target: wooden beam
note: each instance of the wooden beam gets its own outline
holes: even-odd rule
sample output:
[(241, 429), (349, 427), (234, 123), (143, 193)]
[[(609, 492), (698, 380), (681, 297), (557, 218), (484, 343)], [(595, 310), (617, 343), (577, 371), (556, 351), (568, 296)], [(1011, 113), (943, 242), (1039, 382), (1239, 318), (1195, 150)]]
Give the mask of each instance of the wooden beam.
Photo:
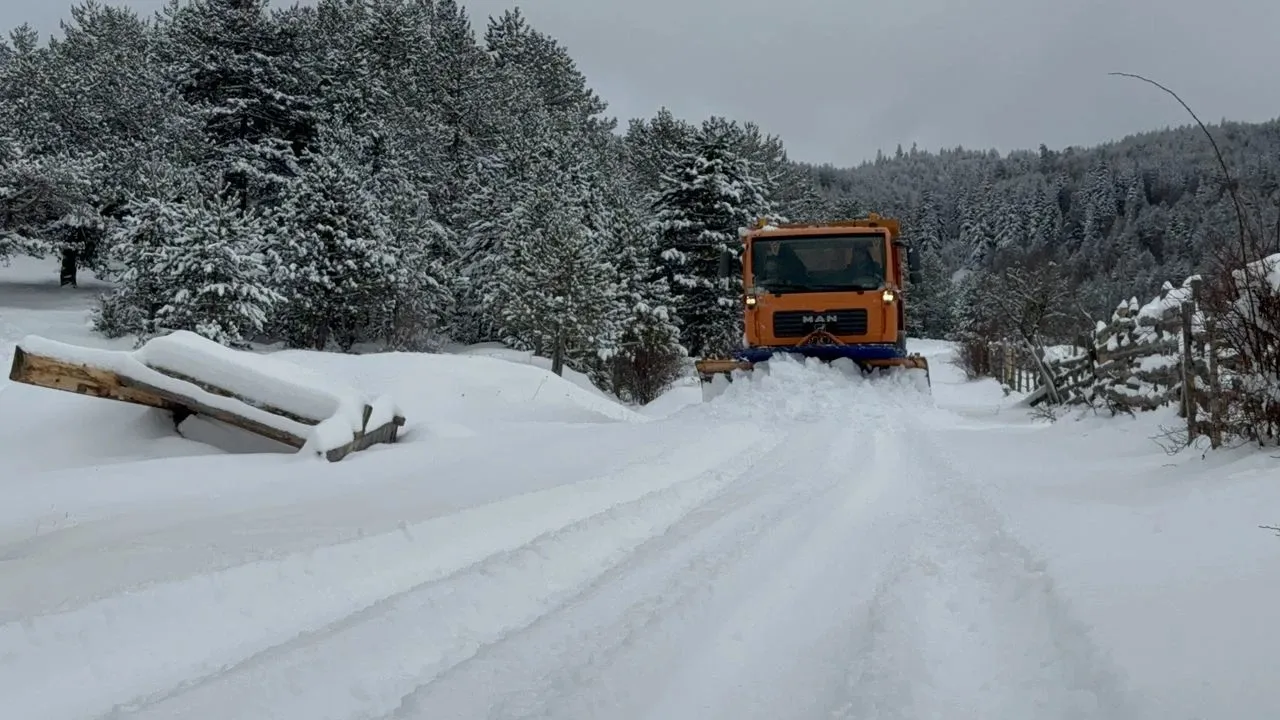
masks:
[[(397, 442), (399, 428), (405, 424), (405, 419), (398, 416), (384, 424), (367, 432), (363, 431), (357, 434), (351, 442), (341, 447), (330, 450), (326, 453), (326, 457), (329, 461), (336, 462), (344, 458), (350, 453), (366, 449), (376, 444), (385, 443), (391, 444)], [(369, 409), (366, 407), (366, 425)]]
[(9, 379), (15, 382), (102, 398), (111, 399), (172, 411), (182, 408), (182, 404), (173, 402), (150, 391), (132, 386), (126, 379), (111, 371), (91, 366), (68, 363), (53, 358), (30, 354), (20, 346), (15, 348)]
[(52, 389), (157, 408), (168, 411), (203, 415), (296, 448), (303, 448), (306, 438), (224, 409), (213, 407), (193, 397), (158, 387), (150, 383), (111, 370), (29, 353), (18, 346), (10, 374), (11, 381)]
[[(18, 346), (15, 351), (8, 379), (14, 382), (155, 408), (173, 413), (176, 419), (196, 414), (210, 418), (298, 449), (304, 448), (307, 438), (306, 428), (320, 424), (325, 418), (309, 418), (248, 398), (192, 377), (144, 364), (144, 369), (175, 380), (191, 389), (188, 393), (158, 386), (153, 382), (113, 370), (31, 353)], [(350, 442), (325, 452), (326, 459), (336, 462), (353, 452), (365, 449), (375, 444), (396, 442), (399, 429), (406, 421), (398, 415), (377, 428), (367, 428), (373, 409), (365, 405), (362, 428), (355, 431)], [(197, 397), (204, 393), (227, 398), (266, 414), (288, 420), (299, 426), (299, 432), (293, 432), (235, 411), (214, 406)]]

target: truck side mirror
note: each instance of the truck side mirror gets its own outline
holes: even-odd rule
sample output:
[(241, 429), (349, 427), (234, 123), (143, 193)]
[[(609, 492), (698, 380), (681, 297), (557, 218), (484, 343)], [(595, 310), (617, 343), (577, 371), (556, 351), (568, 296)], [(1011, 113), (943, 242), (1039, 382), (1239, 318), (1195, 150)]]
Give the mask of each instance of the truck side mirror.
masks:
[(732, 274), (732, 267), (735, 256), (730, 250), (723, 250), (719, 259), (718, 275), (720, 279), (728, 279)]
[(907, 251), (908, 275), (909, 282), (914, 285), (922, 283), (922, 276), (920, 258), (914, 247), (908, 246)]

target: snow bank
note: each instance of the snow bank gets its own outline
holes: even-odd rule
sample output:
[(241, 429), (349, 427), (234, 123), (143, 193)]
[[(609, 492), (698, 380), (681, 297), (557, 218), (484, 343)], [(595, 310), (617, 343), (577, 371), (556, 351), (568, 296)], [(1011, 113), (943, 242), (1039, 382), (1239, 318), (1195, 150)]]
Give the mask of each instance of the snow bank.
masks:
[[(536, 424), (583, 425), (648, 422), (652, 418), (533, 365), (480, 355), (393, 353), (357, 355), (291, 350), (264, 355), (245, 353), (255, 372), (233, 374), (230, 367), (216, 364), (194, 371), (179, 359), (191, 347), (175, 342), (157, 353), (106, 352), (103, 362), (122, 362), (154, 384), (180, 382), (144, 366), (139, 356), (211, 381), (216, 379), (245, 392), (264, 380), (281, 381), (265, 399), (293, 412), (326, 410), (372, 397), (369, 427), (377, 427), (396, 415), (407, 418), (397, 443), (483, 436), (505, 426)], [(0, 389), (0, 453), (5, 471), (19, 474), (157, 458), (287, 451), (287, 447), (227, 426), (193, 417), (183, 422), (179, 436), (168, 417), (143, 407), (12, 383)], [(236, 407), (244, 416), (273, 422), (286, 429), (318, 435), (316, 449), (350, 440), (351, 415), (336, 414), (334, 420), (319, 427), (308, 427), (220, 396), (203, 393), (187, 384), (182, 389), (194, 399)], [(94, 350), (43, 339), (27, 339), (28, 351), (70, 354), (85, 360)], [(297, 396), (275, 397), (285, 385), (299, 387)], [(254, 373), (266, 368), (266, 378)]]
[(703, 400), (701, 381), (697, 378), (687, 378), (675, 385), (663, 394), (641, 408), (640, 412), (646, 416), (653, 418), (660, 418), (669, 417), (690, 407), (700, 405)]
[(983, 468), (983, 492), (1003, 509), (1011, 532), (1048, 561), (1044, 568), (1103, 650), (1125, 672), (1131, 695), (1148, 703), (1144, 718), (1257, 718), (1274, 716), (1280, 698), (1274, 680), (1274, 648), (1280, 644), (1280, 625), (1274, 622), (1276, 593), (1280, 588), (1280, 539), (1258, 526), (1280, 524), (1280, 484), (1275, 483), (1275, 459), (1248, 447), (1209, 454), (1191, 452), (1170, 456), (1154, 440), (1185, 422), (1169, 407), (1131, 416), (1092, 417), (1076, 422), (1041, 426), (1032, 440), (1005, 432), (955, 433), (943, 417), (927, 439), (948, 449), (957, 468)]
[[(549, 371), (553, 368), (551, 358), (540, 357), (529, 351), (517, 350), (495, 342), (467, 345), (448, 348), (449, 354), (464, 356), (479, 356), (499, 359), (512, 363), (528, 365)], [(566, 366), (563, 370), (562, 379), (596, 396), (617, 402), (617, 398), (596, 386), (587, 375)]]
[(646, 417), (602, 393), (581, 376), (557, 376), (537, 364), (524, 362), (519, 352), (489, 348), (476, 352), (430, 354), (399, 352), (375, 353), (356, 356), (288, 349), (273, 356), (332, 375), (347, 378), (365, 390), (393, 397), (408, 410), (406, 434), (421, 426), (431, 433), (471, 435), (497, 424), (535, 422), (582, 424), (647, 421)]
[[(311, 371), (272, 358), (232, 350), (190, 332), (180, 331), (152, 340), (136, 351), (126, 352), (82, 347), (30, 335), (18, 344), (26, 352), (70, 363), (97, 367), (191, 399), (218, 410), (237, 415), (306, 441), (302, 451), (321, 453), (342, 447), (364, 428), (364, 407), (376, 406), (379, 416), (395, 415), (398, 408), (388, 399), (370, 399), (359, 391)], [(234, 398), (212, 392), (201, 385), (220, 387), (240, 397)], [(277, 412), (317, 421), (313, 426)]]

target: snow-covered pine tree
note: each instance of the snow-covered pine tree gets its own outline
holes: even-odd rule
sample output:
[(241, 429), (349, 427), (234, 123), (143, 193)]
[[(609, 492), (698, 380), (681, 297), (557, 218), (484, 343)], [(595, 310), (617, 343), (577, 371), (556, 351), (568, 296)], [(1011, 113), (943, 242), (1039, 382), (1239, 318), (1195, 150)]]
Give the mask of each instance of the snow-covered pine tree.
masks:
[(100, 228), (97, 210), (92, 203), (94, 168), (90, 162), (63, 152), (44, 154), (30, 152), (14, 141), (10, 146), (10, 162), (0, 166), (0, 258), (17, 253), (45, 256), (58, 251), (79, 226), (90, 225)]
[(131, 203), (127, 217), (114, 237), (112, 259), (124, 267), (113, 295), (104, 298), (95, 321), (99, 329), (111, 335), (137, 333), (139, 345), (154, 336), (177, 330), (189, 330), (226, 346), (241, 347), (262, 330), (281, 296), (273, 290), (264, 252), (266, 222), (256, 213), (242, 214), (235, 202), (215, 192), (188, 194), (187, 199), (151, 197)]
[(655, 197), (660, 190), (661, 178), (676, 158), (694, 149), (697, 139), (697, 128), (683, 119), (676, 118), (669, 109), (662, 107), (652, 120), (632, 119), (625, 135), (625, 144), (628, 169), (640, 193), (647, 197)]
[(682, 344), (695, 356), (732, 352), (742, 343), (741, 277), (734, 273), (726, 282), (718, 278), (719, 259), (723, 251), (741, 252), (740, 231), (770, 210), (747, 161), (733, 152), (726, 136), (700, 131), (696, 150), (679, 156), (662, 181), (662, 190), (656, 205), (656, 230), (659, 238), (658, 263), (671, 288), (682, 325)]
[(550, 38), (530, 28), (518, 9), (490, 19), (485, 35), (485, 47), (495, 66), (488, 90), (494, 101), (497, 120), (490, 130), (493, 150), (475, 164), (479, 169), (468, 178), (467, 199), (457, 209), (459, 217), (471, 219), (463, 235), (456, 289), (459, 312), (453, 323), (459, 340), (470, 342), (497, 339), (501, 310), (495, 303), (501, 289), (497, 274), (509, 259), (507, 243), (520, 241), (527, 220), (521, 217), (522, 209), (540, 190), (545, 166), (549, 163), (561, 168), (551, 175), (581, 164), (582, 159), (562, 158), (567, 153), (583, 152), (599, 136), (612, 130), (612, 121), (599, 116), (606, 107), (588, 86), (566, 51)]
[(485, 165), (491, 162), (498, 148), (502, 124), (496, 115), (508, 112), (494, 92), (501, 89), (494, 61), (477, 40), (468, 12), (454, 0), (435, 0), (431, 12), (429, 55), (430, 59), (430, 76), (424, 86), (428, 102), (439, 119), (441, 139), (438, 177), (433, 185), (432, 201), (441, 221), (452, 229), (468, 227), (480, 213), (486, 213), (489, 208), (477, 208), (468, 197), (484, 182)]
[(395, 306), (394, 282), (398, 265), (393, 239), (367, 173), (343, 149), (345, 136), (326, 137), (316, 152), (304, 154), (306, 172), (289, 185), (281, 206), (273, 212), (278, 231), (271, 248), (278, 287), (286, 299), (277, 319), (280, 333), (294, 346), (324, 350), (333, 341), (344, 353), (369, 336), (367, 331), (387, 328)]
[(596, 351), (597, 359), (583, 358), (591, 368), (593, 380), (625, 401), (647, 403), (663, 391), (684, 372), (686, 353), (679, 343), (679, 330), (668, 286), (653, 266), (658, 241), (648, 220), (649, 211), (636, 176), (628, 171), (627, 142), (609, 133), (592, 134), (589, 179), (588, 225), (599, 234), (615, 269), (619, 285), (611, 323), (617, 326), (616, 336), (607, 338), (607, 343)]
[(117, 276), (114, 289), (108, 294), (101, 296), (92, 321), (95, 329), (112, 339), (135, 333), (141, 340), (157, 335), (156, 313), (168, 291), (166, 279), (151, 270), (162, 258), (170, 254), (170, 247), (181, 231), (180, 211), (173, 199), (157, 194), (131, 201), (125, 221), (114, 230), (110, 243), (109, 260), (123, 269)]
[(206, 162), (230, 188), (244, 210), (256, 205), (274, 206), (290, 179), (299, 174), (298, 156), (312, 144), (316, 136), (315, 99), (304, 91), (317, 83), (307, 78), (295, 32), (278, 24), (269, 13), (269, 0), (194, 0), (188, 4), (167, 6), (159, 24), (163, 37), (161, 55), (176, 80), (181, 97), (199, 114), (209, 152)]
[(221, 344), (233, 347), (247, 347), (247, 342), (263, 330), (271, 314), (282, 298), (273, 288), (264, 253), (268, 225), (257, 212), (242, 213), (237, 202), (220, 193), (207, 195), (196, 203), (178, 203), (172, 206), (176, 213), (176, 232), (163, 247), (150, 268), (153, 277), (161, 279), (160, 306), (155, 310), (154, 323), (157, 330), (188, 330)]
[(537, 170), (544, 154), (550, 153), (555, 141), (547, 111), (535, 101), (522, 73), (505, 67), (500, 76), (513, 95), (530, 99), (527, 110), (504, 136), (498, 157), (485, 168), (476, 191), (469, 199), (467, 216), (472, 218), (459, 241), (458, 261), (451, 275), (457, 310), (450, 322), (455, 340), (471, 343), (496, 340), (499, 336), (500, 311), (496, 303), (501, 284), (499, 274), (508, 259), (508, 244), (519, 241), (527, 225), (524, 208), (537, 191), (541, 180)]
[(927, 191), (914, 221), (904, 226), (904, 232), (920, 263), (921, 282), (917, 284), (908, 281), (906, 289), (906, 301), (908, 305), (907, 330), (910, 335), (917, 337), (944, 337), (950, 329), (954, 299), (954, 289), (938, 250), (941, 243), (942, 227), (932, 194)]
[(574, 132), (595, 129), (612, 129), (614, 121), (603, 116), (607, 106), (589, 86), (585, 77), (565, 48), (553, 38), (530, 27), (519, 8), (504, 11), (498, 18), (491, 18), (485, 33), (485, 44), (499, 67), (519, 67), (531, 83), (534, 97), (548, 112), (556, 130)]
[[(40, 254), (62, 253), (64, 282), (74, 283), (77, 268), (88, 267), (107, 278), (110, 270), (103, 262), (110, 228), (120, 221), (129, 199), (146, 190), (138, 184), (141, 164), (159, 155), (180, 162), (192, 149), (194, 127), (185, 104), (178, 101), (171, 82), (156, 59), (154, 31), (129, 8), (87, 2), (72, 7), (70, 21), (62, 23), (63, 37), (50, 39), (47, 49), (15, 54), (15, 61), (0, 70), (0, 95), (16, 101), (4, 124), (23, 136), (28, 161), (63, 166), (62, 179), (73, 173), (82, 181), (80, 188), (63, 187), (62, 196), (76, 195), (75, 205), (41, 228), (28, 227), (29, 237), (39, 240)], [(49, 188), (54, 176), (40, 178), (35, 185)], [(3, 87), (17, 89), (13, 95)]]
[(609, 345), (616, 330), (611, 321), (618, 305), (616, 297), (618, 284), (615, 269), (608, 260), (600, 234), (587, 227), (581, 177), (575, 173), (546, 178), (511, 219), (525, 230), (508, 243), (493, 304), (498, 308), (504, 343), (552, 358), (552, 371), (561, 375), (568, 358)]
[(398, 260), (389, 282), (393, 291), (393, 306), (385, 321), (385, 337), (390, 347), (397, 350), (432, 350), (439, 347), (448, 331), (447, 321), (454, 311), (450, 272), (457, 259), (456, 239), (451, 230), (437, 221), (426, 191), (417, 187), (394, 168), (379, 173), (375, 178), (375, 189), (380, 207), (387, 224), (389, 243)]
[(680, 326), (674, 307), (675, 302), (666, 278), (657, 272), (654, 263), (657, 239), (650, 224), (645, 222), (640, 207), (623, 206), (615, 217), (613, 239), (615, 263), (620, 283), (618, 297), (622, 311), (617, 349), (609, 359), (612, 391), (622, 400), (645, 404), (655, 399), (685, 372), (686, 349), (680, 344)]
[(991, 181), (987, 180), (972, 192), (966, 195), (961, 205), (961, 242), (966, 248), (971, 248), (966, 267), (972, 269), (986, 267), (995, 258), (997, 237), (996, 218), (998, 198)]

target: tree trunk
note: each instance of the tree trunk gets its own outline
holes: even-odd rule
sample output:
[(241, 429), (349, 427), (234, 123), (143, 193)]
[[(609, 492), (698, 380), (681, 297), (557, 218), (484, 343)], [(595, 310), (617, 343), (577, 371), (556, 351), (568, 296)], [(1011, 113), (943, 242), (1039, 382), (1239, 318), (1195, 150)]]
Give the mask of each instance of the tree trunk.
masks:
[(563, 376), (564, 364), (564, 337), (563, 330), (558, 329), (555, 336), (554, 345), (552, 356), (552, 372), (559, 376)]
[(78, 287), (77, 279), (78, 269), (78, 252), (73, 248), (64, 248), (62, 252), (60, 272), (60, 286), (71, 285), (73, 288)]

